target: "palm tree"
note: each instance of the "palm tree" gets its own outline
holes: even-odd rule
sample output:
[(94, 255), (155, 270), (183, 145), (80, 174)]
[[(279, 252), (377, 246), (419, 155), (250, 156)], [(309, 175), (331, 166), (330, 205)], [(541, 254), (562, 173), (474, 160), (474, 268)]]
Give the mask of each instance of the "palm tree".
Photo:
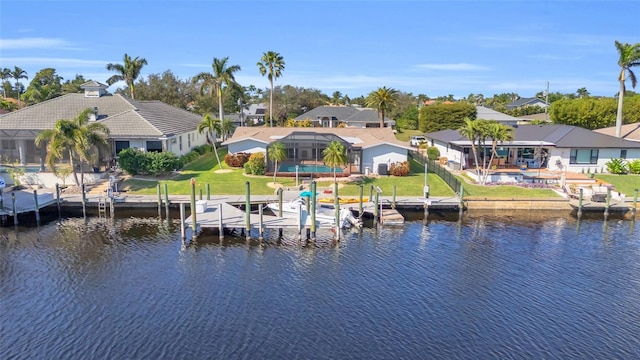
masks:
[(491, 156), (489, 161), (486, 165), (484, 169), (484, 176), (483, 183), (485, 183), (488, 176), (488, 171), (494, 159), (497, 155), (497, 147), (499, 142), (510, 141), (514, 139), (513, 131), (513, 127), (504, 125), (496, 122), (492, 121), (485, 124), (485, 128), (486, 134), (488, 138), (492, 140), (491, 149)]
[(464, 126), (458, 129), (459, 134), (469, 139), (471, 143), (471, 147), (474, 158), (475, 165), (476, 169), (476, 174), (480, 179), (480, 168), (478, 158), (478, 150), (477, 152), (476, 142), (480, 136), (480, 132), (481, 128), (477, 120), (473, 120), (469, 118), (464, 118)]
[(115, 71), (118, 75), (114, 75), (107, 79), (107, 84), (112, 85), (119, 81), (125, 81), (129, 87), (131, 98), (135, 100), (135, 87), (134, 82), (139, 77), (142, 67), (147, 64), (147, 59), (136, 57), (132, 59), (126, 52), (124, 55), (123, 64), (108, 63), (106, 67), (108, 71)]
[(397, 90), (385, 86), (374, 91), (369, 94), (366, 99), (366, 106), (377, 109), (378, 111), (380, 126), (382, 129), (384, 125), (385, 112), (389, 111), (395, 104), (397, 99)]
[(283, 161), (287, 155), (287, 151), (285, 145), (281, 142), (277, 141), (269, 146), (268, 151), (268, 157), (271, 161), (275, 163), (274, 172), (274, 183), (276, 183), (278, 166), (278, 162)]
[(219, 119), (214, 119), (208, 114), (206, 114), (198, 125), (196, 130), (201, 134), (206, 133), (207, 142), (211, 144), (218, 163), (222, 170), (223, 166), (218, 155), (216, 145), (216, 139), (217, 135), (213, 135), (220, 133), (221, 123)]
[(579, 98), (584, 98), (589, 97), (590, 93), (589, 92), (585, 87), (580, 87), (582, 88), (577, 89), (576, 93)]
[(0, 74), (2, 82), (3, 97), (7, 97), (6, 91), (4, 85), (5, 81), (12, 78), (12, 74), (10, 69), (8, 68), (3, 68), (0, 72)]
[(40, 146), (43, 142), (47, 141), (47, 153), (45, 161), (48, 167), (56, 174), (55, 163), (63, 158), (66, 152), (69, 157), (69, 163), (74, 175), (74, 180), (77, 186), (84, 182), (84, 173), (82, 170), (81, 180), (78, 180), (75, 164), (75, 160), (79, 160), (81, 169), (84, 161), (91, 161), (93, 147), (104, 148), (108, 148), (108, 139), (109, 129), (103, 124), (89, 121), (89, 114), (95, 110), (88, 108), (71, 120), (61, 119), (55, 122), (54, 129), (45, 130), (39, 133), (35, 140), (36, 146)]
[(331, 103), (334, 105), (339, 105), (342, 97), (342, 93), (340, 91), (336, 91), (332, 93)]
[(214, 57), (212, 65), (213, 74), (205, 72), (200, 73), (194, 77), (193, 82), (201, 82), (201, 93), (208, 89), (210, 93), (215, 92), (218, 98), (219, 114), (219, 118), (223, 120), (224, 118), (224, 114), (222, 97), (224, 88), (232, 88), (237, 91), (241, 91), (239, 86), (235, 80), (234, 73), (241, 70), (241, 66), (237, 65), (227, 66), (228, 56), (220, 59)]
[(323, 160), (325, 164), (333, 168), (334, 178), (334, 183), (336, 180), (336, 168), (346, 164), (348, 160), (345, 146), (341, 142), (337, 141), (331, 141), (327, 148), (324, 149), (322, 153), (323, 155)]
[(21, 85), (19, 81), (21, 79), (28, 79), (27, 72), (19, 67), (18, 66), (14, 66), (14, 70), (10, 71), (11, 77), (12, 78), (16, 80), (15, 86), (16, 86), (18, 105), (20, 108), (20, 99)]
[(619, 54), (618, 64), (621, 68), (621, 71), (619, 75), (620, 89), (618, 96), (618, 104), (616, 122), (616, 137), (621, 137), (621, 130), (623, 119), (623, 100), (625, 92), (625, 80), (627, 79), (626, 70), (629, 74), (628, 77), (631, 81), (632, 88), (635, 88), (637, 81), (636, 77), (631, 68), (640, 65), (640, 42), (632, 45), (627, 43), (622, 44), (616, 40), (615, 45)]
[(270, 83), (270, 126), (273, 127), (273, 95), (274, 87), (273, 83), (277, 78), (281, 77), (283, 71), (285, 67), (285, 63), (282, 56), (278, 53), (273, 51), (269, 51), (262, 54), (261, 62), (256, 63), (262, 76), (266, 74)]
[(220, 129), (219, 127), (222, 137), (223, 141), (227, 140), (230, 135), (232, 134), (235, 129), (235, 126), (233, 122), (229, 119), (223, 119), (220, 124)]

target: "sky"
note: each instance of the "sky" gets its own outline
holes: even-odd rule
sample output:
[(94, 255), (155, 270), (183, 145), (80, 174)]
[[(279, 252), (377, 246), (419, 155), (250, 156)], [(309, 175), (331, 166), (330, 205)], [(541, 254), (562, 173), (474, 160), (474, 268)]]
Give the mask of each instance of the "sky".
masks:
[[(122, 63), (124, 54), (145, 58), (149, 64), (142, 69), (141, 77), (170, 70), (181, 79), (188, 79), (203, 71), (210, 72), (213, 58), (229, 57), (229, 64), (241, 66), (235, 78), (242, 85), (268, 89), (269, 81), (260, 74), (256, 65), (264, 52), (274, 51), (283, 55), (286, 66), (276, 84), (317, 89), (330, 96), (335, 90), (354, 98), (384, 86), (416, 95), (465, 97), (472, 93), (489, 97), (495, 94), (516, 92), (522, 97), (531, 97), (548, 87), (550, 92), (573, 93), (584, 86), (592, 95), (613, 96), (618, 92), (618, 55), (613, 42), (640, 43), (640, 1), (454, 1), (241, 1), (177, 1), (125, 0), (57, 1), (1, 0), (0, 5), (0, 68), (20, 67), (27, 71), (30, 81), (39, 70), (52, 66), (67, 81), (77, 74), (104, 83), (113, 73), (105, 69), (107, 63)], [(124, 84), (118, 83), (108, 89), (112, 91)]]

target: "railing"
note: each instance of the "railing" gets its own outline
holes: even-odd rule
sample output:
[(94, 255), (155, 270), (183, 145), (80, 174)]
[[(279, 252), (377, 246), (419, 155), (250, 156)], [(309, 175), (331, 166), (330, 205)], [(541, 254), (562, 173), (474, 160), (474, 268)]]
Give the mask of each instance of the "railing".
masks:
[(445, 168), (441, 166), (438, 162), (434, 160), (430, 160), (426, 157), (420, 153), (415, 151), (410, 151), (409, 155), (415, 160), (421, 164), (427, 163), (427, 171), (431, 173), (435, 174), (441, 178), (453, 191), (457, 193), (460, 189), (461, 184), (459, 180), (449, 171)]

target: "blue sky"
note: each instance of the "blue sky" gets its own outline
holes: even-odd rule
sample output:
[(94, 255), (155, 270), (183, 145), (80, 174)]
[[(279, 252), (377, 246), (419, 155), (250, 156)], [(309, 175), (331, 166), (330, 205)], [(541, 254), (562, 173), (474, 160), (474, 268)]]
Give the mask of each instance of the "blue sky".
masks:
[(211, 71), (212, 57), (229, 57), (229, 63), (242, 66), (235, 78), (240, 84), (268, 88), (268, 80), (259, 74), (256, 64), (264, 51), (277, 51), (284, 57), (286, 68), (276, 85), (291, 85), (318, 89), (329, 95), (336, 90), (355, 98), (382, 86), (433, 97), (452, 94), (458, 98), (480, 93), (488, 97), (496, 93), (515, 92), (524, 97), (533, 96), (550, 82), (550, 91), (573, 92), (585, 86), (592, 95), (613, 96), (618, 90), (617, 75), (619, 71), (614, 40), (630, 43), (640, 42), (640, 29), (637, 18), (640, 11), (640, 1), (258, 1), (69, 1), (1, 0), (0, 5), (0, 67), (20, 66), (28, 72), (29, 80), (42, 68), (52, 67), (67, 80), (78, 74), (104, 83), (111, 74), (105, 67), (108, 62), (121, 63), (124, 53), (148, 59), (141, 76), (171, 70), (183, 80), (203, 71)]

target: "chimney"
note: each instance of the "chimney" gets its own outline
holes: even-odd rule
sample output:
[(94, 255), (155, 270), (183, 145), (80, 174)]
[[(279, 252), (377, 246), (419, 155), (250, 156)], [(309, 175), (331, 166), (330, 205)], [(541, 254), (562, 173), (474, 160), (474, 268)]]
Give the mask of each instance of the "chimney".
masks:
[(96, 107), (94, 107), (93, 110), (94, 111), (89, 114), (89, 121), (96, 121), (98, 113), (98, 108)]

